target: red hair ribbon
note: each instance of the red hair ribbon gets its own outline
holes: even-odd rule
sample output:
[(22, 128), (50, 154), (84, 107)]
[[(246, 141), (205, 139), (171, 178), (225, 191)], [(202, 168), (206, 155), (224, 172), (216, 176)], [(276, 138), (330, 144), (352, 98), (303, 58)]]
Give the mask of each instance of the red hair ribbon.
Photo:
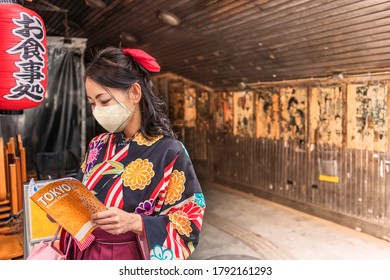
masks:
[(132, 56), (135, 61), (138, 64), (150, 72), (158, 72), (160, 71), (160, 67), (159, 65), (154, 58), (142, 50), (138, 49), (134, 49), (126, 48), (127, 49), (122, 49), (122, 52), (126, 54)]

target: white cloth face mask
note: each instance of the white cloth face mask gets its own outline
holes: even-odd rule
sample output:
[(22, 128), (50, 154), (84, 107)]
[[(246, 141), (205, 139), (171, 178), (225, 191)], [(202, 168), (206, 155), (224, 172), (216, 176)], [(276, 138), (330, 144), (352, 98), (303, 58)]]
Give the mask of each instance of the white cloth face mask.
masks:
[(92, 113), (97, 122), (106, 130), (111, 133), (123, 131), (129, 122), (133, 113), (134, 113), (134, 109), (130, 110), (126, 105), (122, 103), (112, 105), (108, 106), (99, 106), (95, 107)]

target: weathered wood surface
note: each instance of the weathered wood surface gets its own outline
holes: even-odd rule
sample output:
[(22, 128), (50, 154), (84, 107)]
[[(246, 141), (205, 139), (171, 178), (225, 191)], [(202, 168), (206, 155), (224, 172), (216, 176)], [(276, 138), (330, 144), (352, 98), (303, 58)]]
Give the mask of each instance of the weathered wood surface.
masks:
[[(387, 240), (390, 236), (390, 212), (389, 208), (390, 192), (388, 183), (390, 171), (390, 157), (389, 153), (364, 150), (354, 150), (334, 146), (318, 145), (311, 149), (293, 141), (288, 142), (265, 139), (251, 139), (221, 134), (209, 135), (210, 141), (208, 148), (213, 158), (213, 164), (196, 161), (196, 153), (191, 152), (191, 145), (187, 146), (193, 160), (196, 172), (203, 178), (213, 180), (247, 192), (254, 193), (263, 197), (336, 222)], [(337, 161), (337, 171), (338, 183), (319, 181), (319, 159), (331, 159)]]

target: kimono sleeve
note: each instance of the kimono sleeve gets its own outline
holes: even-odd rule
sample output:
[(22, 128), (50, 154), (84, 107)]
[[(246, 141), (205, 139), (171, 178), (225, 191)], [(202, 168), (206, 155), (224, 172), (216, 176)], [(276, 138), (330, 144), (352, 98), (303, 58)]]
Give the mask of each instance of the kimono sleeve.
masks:
[(145, 259), (160, 260), (164, 260), (187, 259), (194, 250), (198, 244), (200, 235), (205, 207), (205, 201), (200, 184), (195, 173), (192, 163), (184, 147), (181, 143), (170, 170), (169, 179), (166, 187), (159, 196), (163, 198), (156, 204), (155, 216), (143, 216), (144, 230), (144, 236), (139, 239)]

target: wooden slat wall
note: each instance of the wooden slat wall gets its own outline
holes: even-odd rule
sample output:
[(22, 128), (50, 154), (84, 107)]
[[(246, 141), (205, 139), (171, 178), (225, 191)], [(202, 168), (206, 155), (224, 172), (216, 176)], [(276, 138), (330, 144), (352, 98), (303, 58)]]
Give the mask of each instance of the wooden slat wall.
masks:
[[(210, 133), (208, 149), (214, 163), (212, 167), (196, 160), (196, 151), (190, 143), (193, 138), (188, 136), (186, 144), (190, 152), (198, 175), (202, 178), (208, 179), (250, 192), (306, 212), (311, 213), (381, 238), (389, 239), (390, 235), (390, 213), (388, 205), (390, 198), (390, 186), (386, 184), (390, 177), (390, 154), (383, 152), (375, 152), (367, 150), (356, 150), (318, 145), (313, 150), (303, 149), (298, 143), (278, 141), (267, 139), (244, 138), (225, 134), (214, 134)], [(336, 155), (338, 167), (339, 183), (319, 181), (318, 157), (323, 157)], [(193, 136), (197, 135), (196, 129), (187, 129), (186, 135)]]

